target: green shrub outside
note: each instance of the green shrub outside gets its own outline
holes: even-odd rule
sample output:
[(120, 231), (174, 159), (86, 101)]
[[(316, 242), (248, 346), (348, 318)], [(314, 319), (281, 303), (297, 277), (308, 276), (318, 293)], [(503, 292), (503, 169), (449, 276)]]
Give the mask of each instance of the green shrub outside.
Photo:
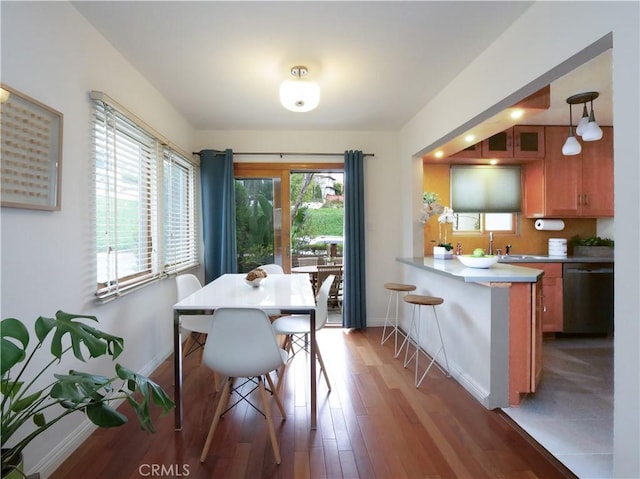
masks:
[(311, 237), (323, 235), (338, 236), (343, 236), (344, 209), (340, 208), (322, 208), (318, 209), (308, 209), (306, 212), (305, 223), (308, 222), (307, 234)]

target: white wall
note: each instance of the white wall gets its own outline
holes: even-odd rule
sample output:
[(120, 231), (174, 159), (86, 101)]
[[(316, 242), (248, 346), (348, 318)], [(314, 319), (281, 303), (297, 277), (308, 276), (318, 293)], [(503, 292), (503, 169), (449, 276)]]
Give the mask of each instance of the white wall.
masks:
[[(399, 175), (399, 153), (396, 133), (388, 132), (330, 131), (198, 131), (195, 138), (196, 150), (230, 148), (237, 152), (260, 152), (341, 153), (350, 149), (359, 150), (376, 155), (364, 158), (365, 168), (366, 263), (367, 297), (367, 325), (383, 325), (387, 298), (383, 291), (384, 282), (397, 281), (400, 276), (400, 268), (394, 259), (401, 255), (401, 213), (397, 199), (404, 188)], [(301, 161), (293, 157), (271, 157), (249, 158), (238, 155), (233, 161)], [(343, 162), (342, 156), (332, 157), (306, 157), (303, 161), (332, 162)]]
[[(95, 281), (94, 236), (90, 206), (92, 179), (92, 157), (90, 143), (90, 104), (88, 96), (90, 90), (104, 91), (181, 147), (190, 151), (192, 129), (150, 84), (129, 64), (67, 2), (2, 2), (2, 82), (64, 113), (62, 172), (62, 211), (56, 212), (1, 208), (1, 317), (16, 317), (31, 325), (38, 315), (53, 316), (58, 309), (76, 313), (94, 314), (100, 319), (100, 327), (125, 338), (125, 351), (118, 361), (133, 369), (149, 374), (172, 350), (172, 322), (171, 307), (175, 299), (173, 280), (166, 280), (128, 296), (104, 305), (96, 304), (93, 297)], [(25, 451), (25, 463), (30, 471), (39, 470), (45, 478), (89, 431), (82, 415), (78, 414), (55, 426)], [(107, 374), (114, 370), (110, 364), (101, 361), (97, 367), (81, 366), (84, 370)], [(65, 361), (59, 369), (65, 371), (71, 367), (71, 361)]]
[[(490, 116), (517, 95), (526, 96), (553, 78), (541, 77), (609, 32), (614, 32), (614, 100), (616, 175), (616, 218), (625, 218), (615, 224), (618, 251), (625, 251), (627, 261), (616, 264), (616, 363), (626, 367), (616, 368), (615, 453), (616, 477), (640, 477), (640, 462), (636, 445), (640, 443), (639, 396), (640, 372), (638, 314), (639, 294), (625, 294), (640, 291), (638, 246), (640, 242), (638, 140), (638, 2), (536, 2), (533, 7), (398, 134), (389, 132), (192, 132), (187, 124), (152, 86), (108, 44), (68, 3), (2, 2), (2, 81), (64, 113), (62, 211), (51, 213), (2, 208), (2, 275), (1, 279), (2, 317), (15, 316), (30, 322), (39, 314), (52, 314), (58, 309), (98, 315), (103, 328), (124, 336), (128, 346), (122, 363), (146, 373), (171, 351), (171, 307), (175, 298), (172, 281), (165, 281), (100, 307), (93, 302), (94, 267), (90, 210), (91, 165), (88, 90), (103, 90), (186, 151), (208, 148), (232, 148), (237, 151), (295, 151), (340, 152), (346, 149), (360, 149), (376, 156), (366, 159), (367, 271), (368, 321), (377, 324), (387, 305), (382, 283), (399, 277), (402, 270), (394, 261), (395, 256), (422, 255), (422, 233), (416, 221), (422, 190), (421, 161), (412, 156), (438, 143), (440, 139), (475, 117)], [(27, 451), (26, 462), (45, 476), (59, 460), (77, 444), (83, 423), (76, 418), (61, 425)], [(65, 443), (67, 450), (55, 449)]]
[[(481, 121), (590, 59), (612, 42), (614, 47), (613, 92), (615, 134), (614, 143), (615, 165), (615, 223), (616, 252), (625, 260), (615, 262), (615, 347), (614, 462), (614, 477), (640, 477), (640, 411), (640, 352), (639, 291), (640, 198), (638, 188), (640, 178), (639, 117), (639, 65), (640, 53), (639, 2), (536, 2), (529, 10), (402, 129), (400, 141), (402, 152), (402, 178), (408, 184), (421, 168), (420, 160), (413, 155), (430, 150), (451, 132), (461, 133), (472, 118)], [(403, 193), (403, 211), (414, 213), (403, 218), (403, 231), (413, 233), (404, 237), (403, 246), (404, 255), (420, 254), (422, 250), (422, 234), (416, 221), (422, 190), (422, 184), (414, 180), (413, 191)], [(599, 231), (613, 232), (613, 225), (609, 222), (599, 225)]]

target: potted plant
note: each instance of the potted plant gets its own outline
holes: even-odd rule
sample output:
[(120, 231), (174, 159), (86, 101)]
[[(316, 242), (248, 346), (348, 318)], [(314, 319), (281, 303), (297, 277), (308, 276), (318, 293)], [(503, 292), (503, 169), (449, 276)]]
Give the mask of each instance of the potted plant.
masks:
[(581, 238), (578, 236), (574, 236), (571, 241), (573, 248), (573, 256), (596, 257), (613, 257), (613, 253), (614, 241), (609, 238), (602, 238), (598, 236), (594, 236), (585, 238)]
[[(63, 355), (70, 352), (78, 359), (86, 363), (85, 354), (91, 359), (106, 355), (115, 360), (123, 351), (124, 339), (101, 331), (80, 319), (98, 322), (97, 317), (65, 313), (59, 310), (53, 318), (37, 317), (34, 326), (35, 339), (19, 319), (5, 318), (0, 322), (1, 360), (1, 455), (2, 477), (12, 472), (19, 477), (25, 477), (21, 470), (22, 452), (29, 443), (63, 418), (80, 410), (98, 427), (116, 427), (127, 423), (127, 417), (112, 407), (110, 403), (124, 399), (132, 407), (142, 428), (149, 432), (155, 432), (149, 409), (151, 402), (161, 407), (164, 415), (175, 406), (165, 391), (157, 384), (146, 377), (133, 372), (119, 364), (115, 364), (115, 376), (107, 377), (73, 370), (65, 374), (54, 373), (49, 381), (45, 376), (48, 370), (60, 361)], [(50, 338), (50, 356), (41, 367), (34, 360), (45, 345), (46, 338)], [(36, 385), (43, 377), (47, 384), (43, 387)], [(30, 348), (31, 339), (36, 340), (35, 345)], [(23, 430), (26, 424), (31, 422), (31, 427)]]

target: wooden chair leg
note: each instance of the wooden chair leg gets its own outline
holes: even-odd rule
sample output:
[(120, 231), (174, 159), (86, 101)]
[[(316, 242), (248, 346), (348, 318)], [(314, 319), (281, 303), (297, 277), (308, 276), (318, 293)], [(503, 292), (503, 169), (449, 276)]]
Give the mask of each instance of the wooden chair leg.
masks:
[(329, 392), (331, 391), (331, 387), (327, 372), (318, 346), (316, 343), (316, 352), (317, 358), (319, 362), (321, 370), (324, 376)]
[(277, 440), (269, 406), (267, 394), (264, 385), (264, 383), (261, 378), (259, 381), (259, 386), (265, 417), (267, 424), (270, 439), (276, 463), (280, 465), (281, 461), (279, 446)]
[(280, 411), (283, 418), (284, 419), (286, 420), (286, 415), (276, 387), (275, 387), (272, 379), (269, 373), (268, 375), (267, 373), (266, 377), (273, 396)]
[(278, 380), (278, 382), (275, 389), (276, 393), (280, 394), (280, 391), (284, 378), (286, 371), (288, 361), (287, 361), (277, 370)]
[(228, 379), (224, 387), (209, 430), (200, 458), (200, 462), (204, 462), (205, 460), (212, 442), (214, 434), (218, 424), (221, 415), (228, 402), (233, 381), (233, 377)]

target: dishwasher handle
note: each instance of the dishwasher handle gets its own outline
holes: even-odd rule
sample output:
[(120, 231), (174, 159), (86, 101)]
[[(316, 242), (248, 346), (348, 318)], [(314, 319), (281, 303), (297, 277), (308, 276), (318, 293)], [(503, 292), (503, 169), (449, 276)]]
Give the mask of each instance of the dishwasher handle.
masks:
[(593, 268), (574, 268), (570, 267), (564, 271), (568, 274), (612, 274), (614, 269), (609, 267)]

